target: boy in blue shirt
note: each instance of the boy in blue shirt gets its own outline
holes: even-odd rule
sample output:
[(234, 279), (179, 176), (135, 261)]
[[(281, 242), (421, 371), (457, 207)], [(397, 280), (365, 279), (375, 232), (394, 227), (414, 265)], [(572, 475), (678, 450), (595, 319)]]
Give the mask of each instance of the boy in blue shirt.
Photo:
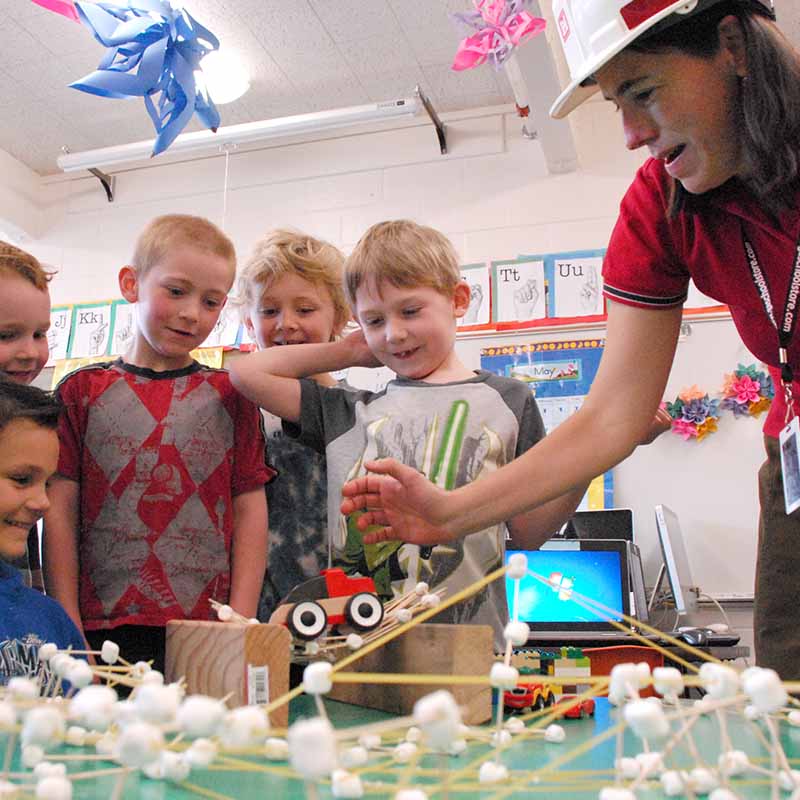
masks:
[(78, 630), (58, 603), (25, 585), (18, 570), (8, 563), (25, 553), (29, 531), (49, 507), (47, 492), (48, 482), (56, 470), (59, 450), (57, 430), (60, 407), (49, 394), (36, 388), (0, 377), (0, 686), (7, 684), (12, 677), (26, 676), (35, 677), (39, 671), (38, 650), (43, 643), (52, 642), (62, 649), (84, 650), (83, 640)]

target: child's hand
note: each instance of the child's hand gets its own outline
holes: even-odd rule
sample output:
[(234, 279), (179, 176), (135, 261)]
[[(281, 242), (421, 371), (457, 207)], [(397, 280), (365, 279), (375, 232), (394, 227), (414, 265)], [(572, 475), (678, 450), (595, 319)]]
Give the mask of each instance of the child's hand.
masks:
[(376, 358), (368, 347), (362, 330), (360, 328), (346, 336), (342, 341), (343, 346), (345, 346), (350, 356), (351, 366), (358, 366), (372, 368), (383, 366), (381, 362)]

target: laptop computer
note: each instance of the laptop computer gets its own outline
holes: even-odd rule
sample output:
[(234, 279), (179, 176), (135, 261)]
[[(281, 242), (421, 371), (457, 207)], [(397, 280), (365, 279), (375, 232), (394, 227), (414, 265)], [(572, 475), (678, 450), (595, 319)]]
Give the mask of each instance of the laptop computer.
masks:
[(632, 508), (612, 508), (576, 512), (570, 520), (563, 526), (558, 535), (567, 538), (594, 539), (622, 539), (630, 541), (634, 541), (634, 521)]
[[(613, 626), (609, 619), (624, 623), (622, 616), (630, 614), (630, 592), (628, 559), (629, 542), (623, 540), (573, 539), (559, 540), (549, 540), (541, 549), (533, 551), (507, 551), (506, 558), (517, 552), (523, 553), (527, 559), (529, 571), (543, 577), (549, 584), (529, 575), (521, 579), (517, 598), (513, 580), (506, 578), (506, 588), (509, 611), (513, 616), (514, 604), (518, 603), (518, 618), (528, 624), (531, 630), (530, 643), (559, 643), (625, 640), (626, 634)], [(577, 597), (576, 592), (612, 610), (611, 614), (589, 608)]]

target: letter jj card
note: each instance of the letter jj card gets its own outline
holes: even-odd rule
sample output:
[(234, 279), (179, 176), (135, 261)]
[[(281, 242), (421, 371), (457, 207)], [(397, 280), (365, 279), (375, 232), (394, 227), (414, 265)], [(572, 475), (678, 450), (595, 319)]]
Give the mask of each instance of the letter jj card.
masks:
[(788, 424), (780, 433), (779, 437), (784, 496), (785, 500), (786, 513), (790, 514), (800, 507), (800, 441), (800, 424), (797, 417), (793, 417)]

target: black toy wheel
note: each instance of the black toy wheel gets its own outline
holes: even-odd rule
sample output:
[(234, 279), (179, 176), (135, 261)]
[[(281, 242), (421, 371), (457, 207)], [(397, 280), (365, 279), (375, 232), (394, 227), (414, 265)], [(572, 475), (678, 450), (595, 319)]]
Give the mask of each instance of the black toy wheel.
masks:
[(551, 707), (555, 702), (555, 696), (553, 692), (549, 692), (546, 697), (544, 703), (545, 707)]
[(345, 609), (345, 618), (352, 627), (359, 631), (368, 631), (378, 627), (383, 619), (384, 613), (383, 605), (378, 597), (374, 593), (362, 592), (354, 595), (348, 600)]
[(327, 625), (327, 615), (321, 605), (313, 601), (307, 600), (295, 604), (290, 611), (287, 620), (287, 626), (296, 638), (306, 640), (313, 640), (323, 633)]
[(540, 711), (545, 708), (546, 702), (544, 697), (540, 692), (537, 696), (532, 707), (534, 711)]

